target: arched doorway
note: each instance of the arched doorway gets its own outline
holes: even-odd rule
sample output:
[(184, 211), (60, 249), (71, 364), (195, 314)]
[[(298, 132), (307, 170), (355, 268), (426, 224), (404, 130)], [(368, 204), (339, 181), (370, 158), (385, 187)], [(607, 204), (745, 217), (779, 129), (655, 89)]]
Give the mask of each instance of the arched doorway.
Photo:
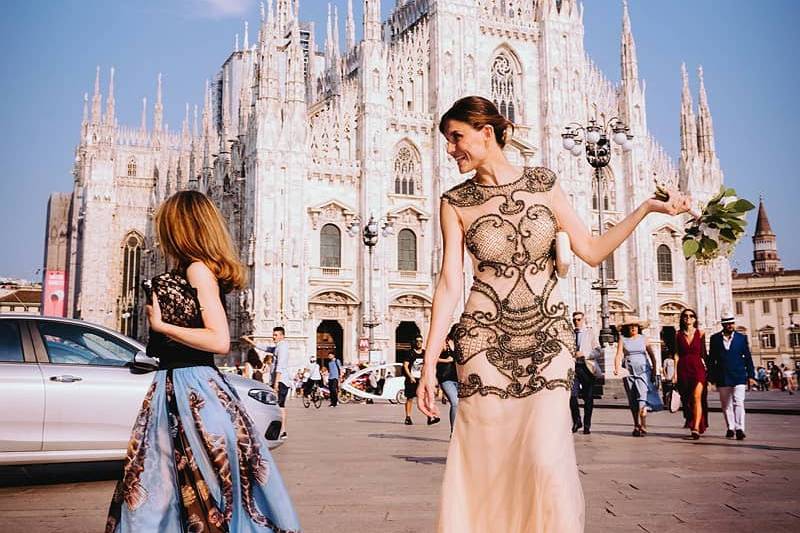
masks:
[(667, 356), (673, 356), (676, 352), (677, 348), (676, 343), (677, 343), (676, 328), (670, 325), (671, 326), (662, 326), (660, 333), (661, 345), (662, 359)]
[(395, 347), (396, 352), (395, 357), (395, 361), (401, 361), (401, 357), (406, 353), (412, 349), (415, 337), (420, 334), (420, 330), (416, 323), (412, 321), (401, 321), (397, 327), (395, 333)]
[(676, 334), (679, 327), (679, 319), (681, 312), (687, 307), (682, 303), (675, 301), (673, 302), (666, 302), (659, 307), (659, 321), (661, 325), (660, 337), (662, 342), (662, 357), (668, 354), (675, 354), (677, 349), (676, 344), (677, 341)]
[(343, 361), (343, 329), (340, 323), (335, 320), (322, 320), (317, 329), (316, 336), (316, 354), (318, 359), (327, 359), (328, 354), (333, 351), (339, 361)]

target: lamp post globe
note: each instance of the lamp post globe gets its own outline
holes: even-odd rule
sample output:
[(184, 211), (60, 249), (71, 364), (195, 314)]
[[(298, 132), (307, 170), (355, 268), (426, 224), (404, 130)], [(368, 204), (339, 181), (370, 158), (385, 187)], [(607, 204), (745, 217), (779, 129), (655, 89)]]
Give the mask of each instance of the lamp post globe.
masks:
[[(610, 163), (612, 152), (612, 141), (620, 147), (623, 152), (629, 152), (633, 147), (633, 137), (629, 132), (628, 126), (619, 118), (615, 117), (607, 121), (599, 123), (596, 119), (590, 119), (587, 125), (573, 123), (566, 126), (562, 135), (562, 147), (578, 158), (583, 152), (587, 161), (594, 169), (597, 191), (598, 233), (602, 235), (604, 224), (604, 196), (603, 192), (604, 178), (603, 169)], [(614, 338), (609, 323), (609, 311), (608, 296), (609, 290), (616, 287), (616, 280), (608, 280), (605, 260), (600, 263), (598, 271), (599, 279), (593, 283), (592, 288), (600, 292), (601, 300), (601, 319), (600, 342), (601, 346), (606, 346), (612, 343)]]

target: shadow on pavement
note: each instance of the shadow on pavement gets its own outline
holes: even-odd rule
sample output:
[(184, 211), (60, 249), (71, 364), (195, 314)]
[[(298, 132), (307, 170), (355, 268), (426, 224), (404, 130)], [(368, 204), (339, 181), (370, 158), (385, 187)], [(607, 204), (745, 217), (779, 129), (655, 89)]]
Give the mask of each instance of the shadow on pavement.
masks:
[(800, 448), (779, 446), (774, 446), (763, 444), (746, 444), (738, 441), (728, 442), (709, 442), (707, 441), (703, 442), (702, 438), (698, 441), (694, 441), (694, 444), (705, 446), (714, 446), (734, 448), (747, 448), (755, 450), (770, 451), (793, 451), (795, 452), (800, 451)]
[(122, 476), (123, 461), (104, 461), (104, 462), (48, 464), (0, 466), (0, 487), (4, 487), (24, 485), (41, 485), (114, 480)]
[(374, 433), (367, 436), (371, 438), (392, 439), (398, 439), (418, 441), (425, 442), (442, 442), (447, 443), (450, 441), (446, 439), (440, 439), (424, 437), (420, 437), (409, 435), (390, 434), (380, 433)]
[(398, 459), (402, 459), (408, 462), (412, 462), (422, 464), (446, 464), (446, 457), (419, 457), (415, 456), (393, 455), (392, 457)]
[(376, 420), (362, 419), (358, 419), (354, 421), (360, 423), (383, 424), (389, 424), (402, 425), (405, 423), (402, 421), (394, 421)]

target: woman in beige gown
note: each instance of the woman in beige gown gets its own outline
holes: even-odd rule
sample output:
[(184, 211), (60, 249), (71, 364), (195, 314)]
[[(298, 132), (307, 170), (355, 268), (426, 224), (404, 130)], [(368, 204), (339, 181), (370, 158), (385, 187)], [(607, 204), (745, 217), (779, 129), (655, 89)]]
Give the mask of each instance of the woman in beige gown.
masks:
[(435, 416), (435, 357), (440, 351), (463, 284), (463, 248), (469, 250), (475, 274), (471, 291), (455, 333), (460, 403), (445, 470), (438, 529), (439, 533), (567, 533), (584, 531), (584, 502), (576, 464), (569, 408), (569, 393), (573, 376), (574, 331), (570, 323), (568, 309), (559, 292), (554, 267), (554, 239), (558, 229), (569, 233), (573, 252), (591, 265), (597, 265), (631, 233), (648, 212), (676, 213), (688, 208), (688, 200), (673, 191), (673, 202), (648, 201), (601, 237), (593, 237), (576, 215), (551, 170), (542, 167), (519, 169), (508, 162), (502, 152), (510, 124), (490, 101), (479, 97), (468, 97), (457, 102), (441, 119), (440, 129), (448, 140), (448, 152), (456, 161), (462, 174), (474, 170), (476, 175), (447, 191), (442, 197), (441, 216), (444, 250), (441, 274), (436, 289), (424, 368), (418, 391), (419, 407), (427, 416)]

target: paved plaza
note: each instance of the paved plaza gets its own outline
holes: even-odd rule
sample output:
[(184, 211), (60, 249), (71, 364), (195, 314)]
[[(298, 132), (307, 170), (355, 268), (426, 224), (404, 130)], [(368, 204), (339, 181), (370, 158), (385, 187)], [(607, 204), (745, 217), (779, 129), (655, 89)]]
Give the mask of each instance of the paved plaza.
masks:
[[(760, 531), (779, 532), (800, 531), (800, 504), (797, 487), (800, 480), (800, 416), (771, 414), (748, 414), (748, 439), (741, 442), (725, 440), (721, 414), (712, 412), (710, 433), (699, 441), (686, 440), (679, 414), (655, 413), (649, 419), (651, 434), (639, 440), (630, 436), (630, 415), (621, 409), (596, 409), (592, 435), (576, 434), (576, 448), (586, 500), (587, 532), (637, 532)], [(404, 426), (402, 407), (383, 404), (304, 409), (297, 400), (290, 401), (289, 442), (274, 453), (291, 492), (305, 530), (312, 533), (347, 532), (414, 533), (435, 531), (438, 497), (448, 442), (448, 422), (426, 427), (423, 415), (415, 414), (416, 426)], [(0, 469), (0, 523), (3, 531), (32, 533), (47, 532), (80, 533), (102, 530), (119, 463), (108, 465)]]

